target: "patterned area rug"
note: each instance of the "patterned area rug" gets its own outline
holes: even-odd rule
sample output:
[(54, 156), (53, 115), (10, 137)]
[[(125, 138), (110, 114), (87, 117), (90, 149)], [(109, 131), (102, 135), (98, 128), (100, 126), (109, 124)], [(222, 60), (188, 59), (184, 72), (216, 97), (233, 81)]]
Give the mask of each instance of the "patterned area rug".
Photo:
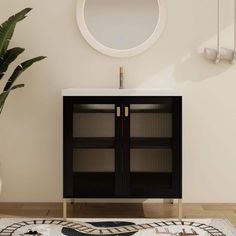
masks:
[(207, 219), (195, 220), (185, 219), (182, 221), (171, 219), (96, 219), (68, 219), (68, 221), (64, 221), (59, 219), (0, 219), (0, 236), (28, 236), (32, 235), (37, 236), (87, 236), (92, 235), (97, 236), (101, 235), (112, 236), (155, 236), (194, 236), (198, 235), (205, 236), (211, 235), (212, 236), (236, 236), (236, 229), (227, 220), (213, 219)]

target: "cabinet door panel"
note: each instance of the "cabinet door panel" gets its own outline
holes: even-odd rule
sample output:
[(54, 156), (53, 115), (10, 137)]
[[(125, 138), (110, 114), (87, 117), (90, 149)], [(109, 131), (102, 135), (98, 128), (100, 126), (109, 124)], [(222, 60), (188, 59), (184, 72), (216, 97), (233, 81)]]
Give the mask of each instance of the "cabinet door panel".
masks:
[(67, 167), (64, 173), (64, 197), (86, 197), (91, 198), (96, 197), (115, 197), (119, 192), (118, 186), (121, 179), (119, 173), (119, 166), (117, 166), (117, 160), (121, 154), (120, 155), (120, 150), (121, 120), (122, 116), (117, 113), (121, 105), (115, 98), (87, 97), (66, 97), (64, 99), (64, 167)]
[(181, 119), (180, 115), (181, 111), (181, 100), (170, 97), (141, 97), (135, 98), (128, 98), (130, 107), (130, 124), (129, 128), (130, 134), (129, 138), (130, 148), (130, 152), (127, 158), (130, 162), (130, 180), (131, 196), (134, 197), (173, 197), (178, 198), (181, 192), (181, 188), (180, 184), (181, 180), (181, 172), (179, 169), (182, 163), (181, 156)]

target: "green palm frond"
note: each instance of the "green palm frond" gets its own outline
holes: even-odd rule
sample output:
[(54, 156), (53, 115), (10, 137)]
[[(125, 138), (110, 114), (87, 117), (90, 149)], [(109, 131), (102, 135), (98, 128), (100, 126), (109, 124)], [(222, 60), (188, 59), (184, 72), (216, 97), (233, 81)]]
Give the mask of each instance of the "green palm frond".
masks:
[[(33, 9), (30, 8), (25, 8), (25, 9), (12, 16), (1, 25), (0, 26), (0, 80), (1, 80), (8, 69), (10, 64), (15, 61), (18, 56), (24, 51), (24, 49), (19, 47), (15, 47), (11, 49), (8, 50), (8, 48), (9, 44), (14, 32), (17, 23), (25, 18), (27, 13)], [(17, 66), (8, 80), (4, 88), (2, 93), (0, 93), (0, 114), (2, 111), (5, 103), (8, 96), (11, 92), (13, 90), (24, 87), (24, 84), (22, 84), (14, 85), (15, 82), (20, 75), (26, 70), (34, 64), (34, 63), (44, 59), (46, 57), (42, 56), (39, 56), (26, 61)]]
[(0, 113), (1, 113), (5, 102), (7, 98), (11, 91), (16, 89), (24, 87), (24, 84), (17, 84), (19, 85), (12, 86), (12, 88), (7, 91), (2, 92), (0, 95)]
[(9, 66), (24, 50), (23, 48), (15, 47), (17, 48), (13, 48), (9, 50), (8, 50), (2, 58), (0, 58), (0, 81), (4, 75), (4, 74), (7, 70)]
[(0, 58), (2, 58), (6, 52), (12, 37), (17, 23), (25, 18), (27, 13), (33, 9), (29, 8), (25, 8), (25, 9), (16, 14), (12, 16), (0, 26)]
[(5, 88), (4, 86), (4, 91), (7, 91), (12, 88), (12, 86), (18, 77), (27, 69), (33, 64), (36, 62), (37, 62), (44, 59), (46, 57), (42, 56), (38, 56), (40, 57), (36, 57), (26, 61), (17, 66), (13, 73), (7, 82)]

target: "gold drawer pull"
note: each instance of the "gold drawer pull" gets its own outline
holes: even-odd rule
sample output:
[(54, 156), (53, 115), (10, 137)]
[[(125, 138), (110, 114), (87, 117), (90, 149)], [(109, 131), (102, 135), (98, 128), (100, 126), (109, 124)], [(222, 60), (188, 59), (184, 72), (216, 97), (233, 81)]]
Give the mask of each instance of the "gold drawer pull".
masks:
[(117, 117), (120, 117), (121, 115), (121, 108), (119, 107), (117, 107), (116, 112)]
[(129, 115), (129, 107), (125, 107), (125, 117), (128, 117)]

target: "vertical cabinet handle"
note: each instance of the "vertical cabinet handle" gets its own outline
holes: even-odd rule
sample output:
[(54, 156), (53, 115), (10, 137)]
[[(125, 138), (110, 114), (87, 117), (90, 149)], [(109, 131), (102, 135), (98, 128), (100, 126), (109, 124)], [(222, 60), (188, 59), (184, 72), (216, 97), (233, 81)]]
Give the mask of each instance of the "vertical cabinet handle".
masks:
[(129, 107), (125, 107), (125, 117), (128, 117), (129, 115)]
[(116, 108), (116, 113), (117, 117), (120, 117), (121, 115), (121, 108), (119, 107)]

